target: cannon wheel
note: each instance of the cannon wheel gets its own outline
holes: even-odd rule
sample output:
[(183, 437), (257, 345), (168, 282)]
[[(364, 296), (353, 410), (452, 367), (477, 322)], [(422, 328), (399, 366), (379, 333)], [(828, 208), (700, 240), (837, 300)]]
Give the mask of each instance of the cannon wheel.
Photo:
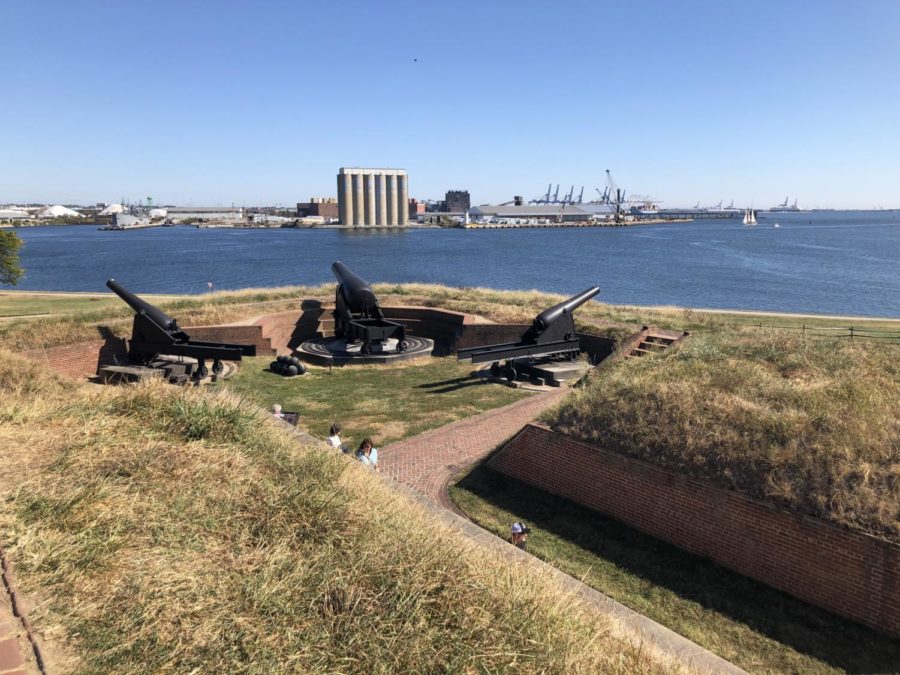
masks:
[(493, 377), (498, 378), (501, 376), (501, 367), (499, 363), (496, 362), (491, 364), (490, 368), (490, 372)]
[(517, 377), (518, 373), (513, 365), (508, 364), (503, 368), (503, 373), (506, 379), (511, 382), (515, 381)]
[(212, 370), (213, 374), (217, 375), (221, 374), (224, 370), (224, 364), (220, 360), (216, 359), (213, 364)]
[(405, 339), (399, 341), (396, 348), (398, 352), (405, 352), (408, 348), (409, 344)]

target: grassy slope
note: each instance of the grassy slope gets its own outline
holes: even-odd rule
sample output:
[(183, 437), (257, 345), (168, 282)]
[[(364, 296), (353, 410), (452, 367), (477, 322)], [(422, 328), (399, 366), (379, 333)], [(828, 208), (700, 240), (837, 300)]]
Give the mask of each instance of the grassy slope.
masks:
[(604, 626), (533, 571), (504, 562), (476, 548), (348, 458), (320, 448), (304, 448), (263, 413), (231, 396), (168, 387), (100, 388), (59, 381), (24, 361), (0, 350), (0, 429), (6, 461), (0, 464), (0, 537), (15, 561), (20, 585), (40, 601), (31, 614), (39, 630), (68, 645), (74, 658), (54, 670), (208, 672), (336, 671), (345, 672), (660, 672), (643, 654), (610, 638)]
[[(853, 320), (798, 318), (787, 316), (767, 315), (761, 318), (746, 314), (706, 313), (680, 308), (642, 308), (590, 302), (576, 312), (576, 322), (582, 330), (619, 338), (627, 336), (640, 324), (654, 324), (666, 328), (697, 331), (717, 330), (734, 324), (761, 323), (778, 326), (845, 326), (850, 324), (900, 332), (900, 320)], [(499, 322), (528, 322), (544, 308), (561, 300), (564, 296), (531, 291), (499, 291), (491, 289), (469, 288), (462, 289), (430, 284), (375, 284), (374, 288), (382, 304), (416, 304), (478, 314)], [(333, 301), (333, 284), (316, 287), (291, 287), (218, 292), (172, 300), (151, 300), (157, 305), (177, 318), (182, 326), (211, 324), (237, 320), (252, 316), (298, 308), (301, 298), (317, 298), (329, 303)], [(0, 345), (14, 350), (42, 346), (47, 347), (97, 338), (96, 324), (101, 323), (126, 337), (130, 330), (132, 311), (117, 298), (110, 298), (111, 305), (87, 312), (81, 296), (71, 295), (72, 303), (53, 304), (52, 311), (66, 312), (69, 316), (0, 322)], [(4, 309), (11, 314), (26, 314), (30, 301), (27, 296), (9, 292)]]
[(697, 476), (709, 478), (728, 487), (900, 543), (900, 345), (804, 338), (780, 332), (743, 330), (695, 335), (674, 352), (645, 359), (633, 359), (596, 374), (585, 388), (546, 415), (546, 421), (561, 432)]
[(313, 367), (302, 378), (284, 378), (266, 370), (272, 358), (257, 357), (246, 361), (236, 376), (222, 385), (268, 409), (275, 403), (281, 403), (284, 410), (301, 412), (299, 427), (321, 438), (327, 437), (331, 421), (338, 421), (343, 425), (342, 441), (355, 446), (364, 437), (369, 436), (380, 446), (520, 399), (530, 394), (520, 390), (489, 385), (486, 380), (471, 377), (472, 365), (449, 358), (417, 360), (392, 365), (329, 369)]
[(688, 553), (573, 503), (513, 480), (481, 465), (450, 488), (451, 497), (474, 522), (500, 536), (507, 535), (510, 522), (523, 519), (531, 528), (528, 551), (624, 604), (653, 619), (750, 672), (893, 672), (900, 663), (900, 642), (891, 639)]

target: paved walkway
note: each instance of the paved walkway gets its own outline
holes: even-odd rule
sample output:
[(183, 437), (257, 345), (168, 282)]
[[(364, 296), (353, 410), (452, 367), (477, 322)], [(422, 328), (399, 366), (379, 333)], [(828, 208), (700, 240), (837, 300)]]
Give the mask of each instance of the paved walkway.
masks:
[(0, 675), (31, 675), (40, 671), (35, 662), (25, 630), (20, 620), (13, 613), (13, 599), (10, 594), (10, 577), (7, 564), (3, 564), (1, 572), (0, 585)]
[(533, 395), (509, 405), (449, 424), (407, 440), (392, 444), (379, 450), (379, 464), (385, 474), (444, 507), (458, 513), (447, 492), (447, 485), (454, 475), (483, 457), (513, 435), (547, 408), (560, 401), (570, 391), (567, 387)]

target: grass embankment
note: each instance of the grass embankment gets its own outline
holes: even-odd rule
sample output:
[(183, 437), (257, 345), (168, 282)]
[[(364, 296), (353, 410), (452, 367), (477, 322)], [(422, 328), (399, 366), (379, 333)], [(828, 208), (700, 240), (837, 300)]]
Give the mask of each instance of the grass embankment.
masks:
[(870, 630), (671, 546), (573, 503), (511, 479), (481, 466), (450, 488), (451, 497), (474, 522), (500, 536), (508, 536), (510, 523), (522, 519), (532, 527), (527, 548), (531, 553), (750, 672), (894, 672), (900, 663), (900, 643)]
[(319, 437), (327, 437), (331, 421), (342, 423), (342, 441), (355, 446), (364, 436), (372, 437), (377, 445), (387, 444), (520, 399), (530, 394), (520, 390), (492, 385), (482, 378), (472, 377), (472, 364), (459, 362), (452, 358), (415, 360), (384, 366), (380, 365), (330, 369), (311, 366), (302, 378), (285, 378), (266, 370), (271, 358), (256, 357), (245, 360), (237, 374), (221, 385), (267, 408), (279, 402), (284, 410), (301, 412), (299, 427)]
[[(134, 311), (112, 293), (105, 307), (83, 311), (78, 310), (80, 296), (74, 294), (70, 297), (75, 300), (69, 311), (59, 316), (23, 318), (0, 322), (0, 346), (15, 351), (69, 344), (96, 339), (101, 335), (100, 326), (104, 333), (122, 337), (130, 336)], [(301, 298), (324, 296), (327, 288), (286, 287), (260, 290), (253, 289), (213, 293), (200, 296), (186, 296), (177, 299), (159, 300), (147, 295), (147, 300), (178, 320), (179, 326), (214, 325), (242, 320), (254, 316), (299, 308)], [(18, 299), (10, 298), (10, 311), (16, 312)], [(65, 309), (64, 304), (57, 309)]]
[(535, 571), (500, 560), (476, 547), (347, 457), (324, 449), (303, 447), (264, 413), (233, 396), (165, 386), (101, 388), (58, 380), (25, 360), (0, 351), (0, 421), (4, 458), (0, 466), (0, 537), (15, 562), (20, 587), (36, 601), (31, 617), (38, 630), (70, 649), (71, 661), (50, 664), (55, 671), (270, 672), (274, 671), (349, 672), (660, 672), (647, 655), (610, 637), (605, 626)]
[(563, 433), (718, 483), (726, 487), (895, 542), (900, 542), (900, 345), (803, 338), (774, 331), (766, 332), (744, 330), (696, 335), (675, 351), (650, 358), (628, 360), (589, 379), (586, 386), (544, 417), (546, 422)]
[[(72, 305), (53, 303), (51, 311), (62, 315), (50, 317), (26, 317), (34, 307), (26, 296), (10, 294), (6, 311), (20, 319), (0, 322), (0, 346), (15, 350), (63, 345), (97, 338), (99, 324), (121, 337), (129, 336), (133, 311), (115, 296), (102, 300), (104, 306), (97, 308), (77, 294), (71, 295)], [(436, 285), (411, 284), (405, 285), (375, 284), (374, 289), (382, 305), (402, 304), (421, 305), (477, 314), (498, 322), (528, 322), (543, 309), (565, 297), (533, 291), (521, 292), (483, 289), (462, 289)], [(316, 287), (291, 287), (220, 292), (160, 301), (148, 296), (151, 302), (177, 319), (181, 326), (211, 325), (236, 321), (255, 316), (297, 309), (302, 299), (318, 299), (327, 304), (333, 302), (334, 285)], [(581, 308), (577, 315), (579, 327), (593, 333), (622, 338), (632, 334), (636, 327), (626, 319), (634, 315), (630, 308), (617, 308), (599, 303), (589, 303)]]
[[(852, 325), (900, 332), (900, 320), (869, 319), (801, 318), (785, 315), (755, 315), (744, 313), (703, 312), (675, 307), (646, 308), (612, 305), (592, 301), (579, 308), (575, 315), (578, 329), (623, 340), (644, 323), (676, 330), (717, 331), (738, 324), (759, 324), (785, 326), (827, 327)], [(89, 299), (85, 308), (83, 296), (71, 294), (72, 303), (54, 301), (47, 313), (60, 313), (66, 316), (23, 318), (0, 322), (0, 345), (15, 350), (61, 345), (97, 338), (97, 324), (102, 324), (119, 336), (128, 336), (133, 311), (112, 294), (100, 301), (105, 306), (98, 308)], [(565, 296), (534, 291), (502, 291), (480, 288), (456, 288), (432, 284), (375, 284), (374, 289), (382, 305), (403, 304), (437, 307), (480, 315), (497, 322), (530, 322), (533, 317), (548, 306), (563, 300)], [(334, 285), (326, 284), (318, 287), (289, 287), (221, 292), (163, 300), (146, 296), (155, 304), (179, 320), (181, 326), (216, 324), (241, 320), (249, 317), (299, 308), (300, 299), (319, 299), (326, 303), (333, 303)], [(27, 294), (12, 291), (6, 300), (5, 311), (17, 316), (35, 313)]]

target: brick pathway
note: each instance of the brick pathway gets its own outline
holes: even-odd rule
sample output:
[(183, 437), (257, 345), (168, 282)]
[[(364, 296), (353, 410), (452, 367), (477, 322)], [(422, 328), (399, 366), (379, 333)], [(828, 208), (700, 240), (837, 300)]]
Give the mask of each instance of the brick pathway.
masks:
[(26, 670), (26, 660), (21, 650), (17, 632), (18, 622), (13, 618), (11, 613), (4, 612), (5, 616), (0, 615), (0, 675), (28, 675), (30, 669)]
[(415, 437), (389, 445), (379, 450), (379, 465), (385, 474), (439, 504), (458, 513), (447, 493), (447, 485), (453, 475), (483, 457), (535, 418), (544, 410), (564, 398), (570, 389), (562, 388), (533, 395), (509, 405), (443, 426)]

